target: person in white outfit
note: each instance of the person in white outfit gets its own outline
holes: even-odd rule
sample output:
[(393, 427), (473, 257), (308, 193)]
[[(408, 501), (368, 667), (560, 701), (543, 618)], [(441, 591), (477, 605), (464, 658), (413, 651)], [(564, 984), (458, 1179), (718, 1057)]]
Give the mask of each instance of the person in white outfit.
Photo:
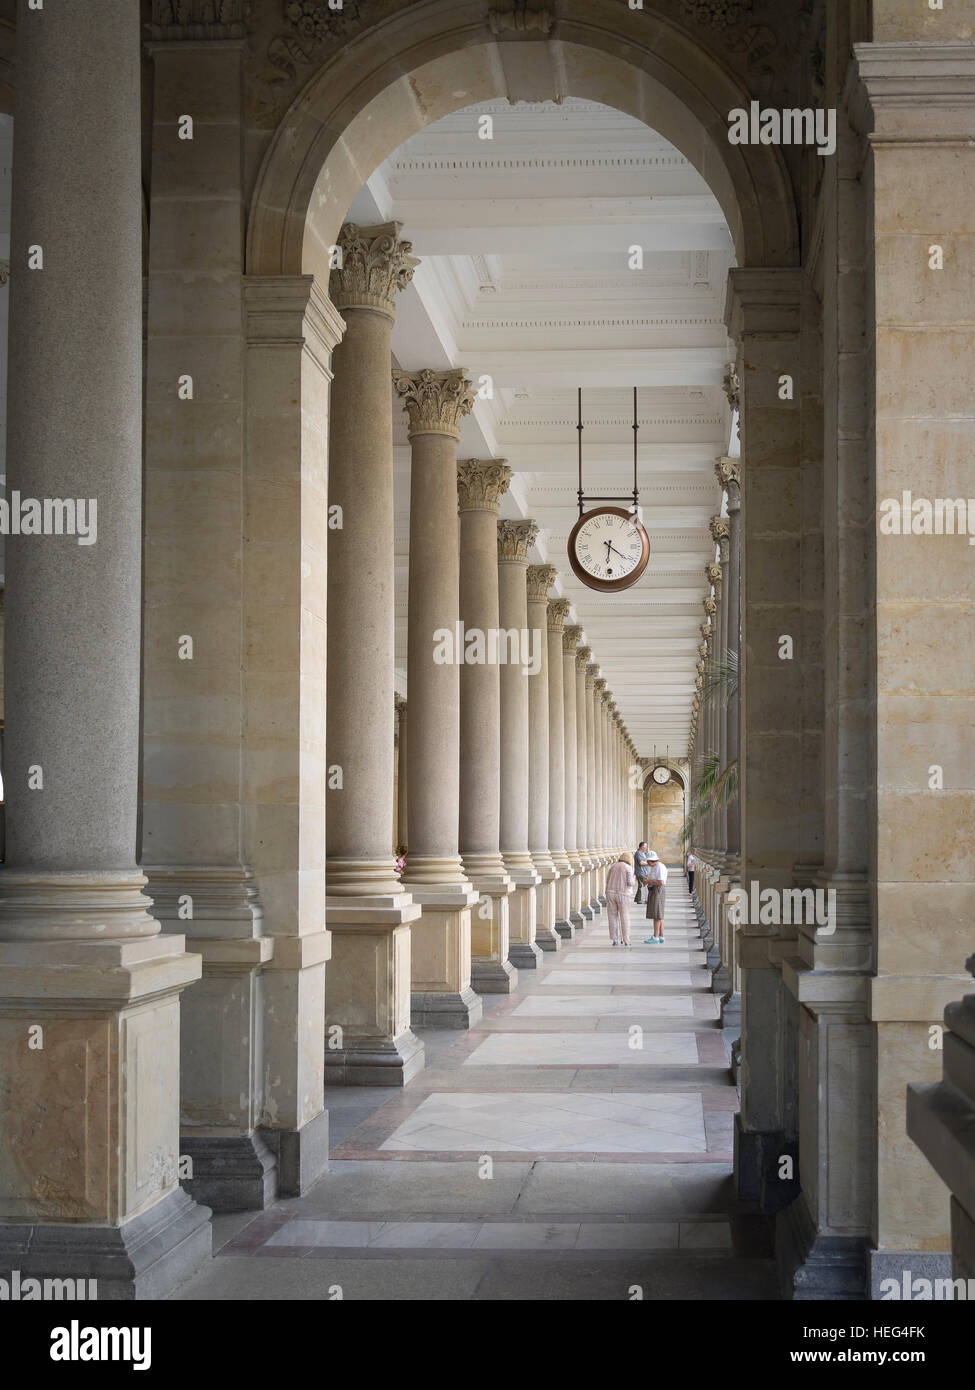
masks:
[(637, 882), (632, 867), (632, 856), (627, 852), (623, 852), (609, 870), (606, 879), (606, 897), (610, 936), (613, 947), (621, 944), (625, 947), (630, 947), (630, 928), (629, 911), (630, 893)]
[(664, 940), (664, 910), (665, 888), (668, 872), (666, 866), (652, 850), (649, 855), (649, 868), (650, 872), (649, 891), (646, 914), (648, 919), (654, 921), (654, 934), (645, 940), (645, 944), (662, 944)]

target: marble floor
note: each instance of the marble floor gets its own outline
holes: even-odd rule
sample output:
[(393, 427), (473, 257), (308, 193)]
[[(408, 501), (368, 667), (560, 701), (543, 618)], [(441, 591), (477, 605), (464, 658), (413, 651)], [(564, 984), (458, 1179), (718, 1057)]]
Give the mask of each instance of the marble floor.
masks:
[(696, 921), (684, 881), (675, 872), (668, 887), (666, 946), (644, 945), (644, 912), (633, 905), (630, 950), (610, 946), (605, 910), (533, 971), (522, 970), (511, 996), (484, 996), (484, 1018), (468, 1033), (418, 1029), (426, 1047), (426, 1067), (406, 1088), (333, 1088), (329, 1095), (331, 1170), (304, 1198), (277, 1202), (266, 1211), (214, 1218), (214, 1261), (180, 1296), (185, 1299), (533, 1300), (694, 1299), (760, 1300), (778, 1298), (766, 1223), (735, 1209), (731, 1184), (733, 1128), (737, 1099)]

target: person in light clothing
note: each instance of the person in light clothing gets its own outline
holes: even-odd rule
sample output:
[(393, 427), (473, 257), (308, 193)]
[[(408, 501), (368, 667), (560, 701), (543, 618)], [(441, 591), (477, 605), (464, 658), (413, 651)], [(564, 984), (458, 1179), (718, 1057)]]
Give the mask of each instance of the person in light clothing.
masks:
[(667, 867), (652, 850), (649, 855), (649, 866), (650, 873), (649, 890), (646, 913), (648, 919), (654, 921), (654, 934), (645, 940), (645, 944), (662, 944), (664, 940), (664, 910), (665, 886), (667, 879)]
[(694, 889), (696, 862), (695, 858), (692, 852), (688, 854), (686, 864), (686, 870), (688, 886), (688, 892), (693, 893)]
[(630, 947), (629, 894), (637, 882), (632, 869), (632, 858), (628, 852), (623, 852), (609, 870), (606, 879), (606, 897), (610, 936), (613, 947), (621, 944), (625, 947)]

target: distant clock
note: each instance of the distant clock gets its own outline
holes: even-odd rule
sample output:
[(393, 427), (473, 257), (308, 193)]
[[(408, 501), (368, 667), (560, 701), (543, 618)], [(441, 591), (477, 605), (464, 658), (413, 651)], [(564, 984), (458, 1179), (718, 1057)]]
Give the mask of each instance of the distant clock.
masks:
[(653, 769), (652, 775), (653, 781), (659, 785), (664, 785), (668, 783), (671, 777), (671, 771), (665, 766), (659, 765)]
[(592, 589), (604, 592), (615, 592), (628, 588), (639, 580), (647, 565), (650, 553), (649, 537), (635, 513), (614, 506), (606, 506), (581, 514), (568, 539), (568, 558), (573, 571), (578, 579)]

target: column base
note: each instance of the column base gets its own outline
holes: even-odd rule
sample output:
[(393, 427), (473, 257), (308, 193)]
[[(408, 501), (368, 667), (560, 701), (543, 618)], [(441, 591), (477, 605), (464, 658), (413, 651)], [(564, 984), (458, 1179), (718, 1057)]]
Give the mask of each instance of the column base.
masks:
[(497, 994), (509, 994), (517, 988), (517, 971), (508, 960), (484, 960), (474, 959), (472, 963), (472, 974), (471, 981), (473, 989), (480, 993)]
[(722, 998), (720, 1005), (720, 1019), (722, 1030), (736, 1038), (740, 1036), (742, 1019), (742, 1006), (740, 993), (727, 992)]
[(198, 1205), (182, 1188), (176, 1188), (148, 1209), (119, 1227), (41, 1224), (0, 1226), (0, 1274), (7, 1279), (17, 1269), (21, 1278), (95, 1280), (96, 1290), (87, 1289), (87, 1297), (103, 1301), (153, 1301), (166, 1299), (201, 1271), (213, 1257), (209, 1209)]
[(783, 1297), (796, 1301), (864, 1301), (867, 1297), (867, 1265), (868, 1243), (866, 1236), (824, 1236), (817, 1233), (801, 1196), (777, 1216), (775, 1224), (775, 1253)]
[(423, 992), (411, 994), (411, 1013), (413, 1025), (417, 1027), (455, 1029), (470, 1029), (481, 1019), (483, 1012), (482, 1000), (468, 987), (457, 993)]
[(278, 1199), (303, 1196), (329, 1169), (329, 1133), (328, 1112), (324, 1109), (301, 1127), (292, 1129), (262, 1127), (261, 1134), (277, 1157)]
[(508, 959), (512, 966), (516, 969), (536, 969), (543, 957), (543, 951), (538, 943), (515, 942), (510, 945)]
[(560, 938), (567, 940), (571, 940), (573, 935), (573, 929), (570, 921), (562, 919), (556, 919), (554, 926), (554, 930)]
[(588, 902), (583, 904), (580, 910), (581, 915), (585, 922), (592, 922), (594, 914), (592, 909)]
[(562, 947), (562, 937), (557, 934), (554, 929), (546, 927), (536, 929), (536, 943), (543, 952), (558, 952)]
[[(780, 1131), (744, 1131), (741, 1126), (741, 1115), (736, 1114), (734, 1126), (734, 1172), (738, 1198), (741, 1202), (757, 1206), (764, 1214), (773, 1216), (796, 1203), (800, 1196), (800, 1183), (798, 1173), (798, 1149), (796, 1143), (790, 1140)], [(793, 1177), (789, 1179), (780, 1177), (780, 1158), (788, 1155), (792, 1160)]]
[(184, 1132), (180, 1138), (180, 1160), (189, 1157), (192, 1167), (192, 1177), (184, 1179), (181, 1184), (193, 1199), (216, 1212), (265, 1210), (277, 1197), (277, 1156), (259, 1133), (255, 1133), (227, 1136), (204, 1136)]
[(387, 1087), (404, 1086), (425, 1067), (425, 1050), (423, 1042), (410, 1029), (392, 1040), (380, 1040), (369, 1038), (360, 1040), (352, 1039), (343, 1047), (333, 1050), (327, 1047), (325, 1053), (325, 1086), (380, 1086)]

